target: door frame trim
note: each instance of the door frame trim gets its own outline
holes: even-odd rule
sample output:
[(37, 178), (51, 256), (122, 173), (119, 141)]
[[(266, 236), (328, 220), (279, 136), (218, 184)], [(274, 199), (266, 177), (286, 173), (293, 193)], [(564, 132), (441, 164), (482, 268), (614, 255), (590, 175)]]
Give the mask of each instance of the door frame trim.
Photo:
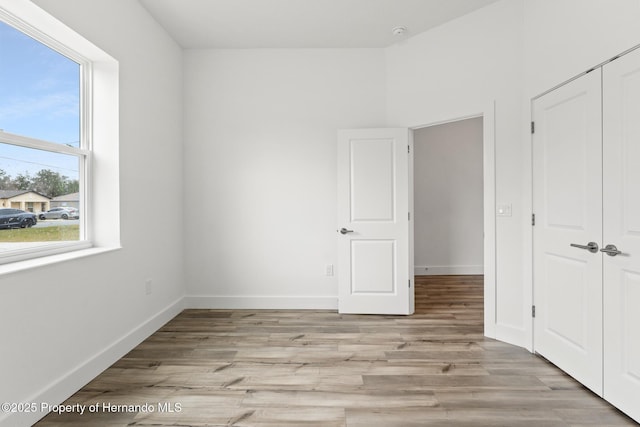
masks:
[[(483, 247), (484, 259), (483, 265), (484, 271), (484, 335), (491, 338), (497, 338), (496, 290), (497, 286), (496, 265), (496, 218), (495, 214), (496, 196), (495, 118), (495, 100), (491, 100), (480, 110), (434, 122), (409, 127), (412, 136), (414, 131), (423, 128), (479, 117), (483, 117), (483, 201), (484, 243)], [(411, 174), (409, 179), (411, 190), (410, 196), (413, 197), (413, 163), (410, 167)]]

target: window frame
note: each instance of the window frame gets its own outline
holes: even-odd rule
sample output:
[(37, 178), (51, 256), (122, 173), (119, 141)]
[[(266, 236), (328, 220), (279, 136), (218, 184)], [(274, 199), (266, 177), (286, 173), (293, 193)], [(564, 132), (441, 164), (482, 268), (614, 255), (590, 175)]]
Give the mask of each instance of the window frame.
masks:
[[(32, 3), (18, 5), (10, 0), (0, 0), (0, 20), (10, 26), (80, 65), (79, 81), (80, 95), (80, 120), (79, 147), (74, 147), (63, 144), (0, 131), (0, 142), (21, 147), (74, 156), (79, 160), (79, 183), (80, 235), (78, 241), (68, 242), (35, 242), (27, 247), (6, 251), (0, 254), (0, 265), (101, 246), (103, 250), (119, 249), (119, 217), (109, 224), (96, 211), (93, 193), (99, 189), (106, 190), (104, 200), (118, 200), (117, 179), (114, 188), (113, 183), (94, 183), (94, 91), (104, 95), (106, 90), (118, 87), (118, 62)], [(111, 161), (117, 170), (118, 96), (105, 96), (106, 100), (99, 105), (102, 117), (99, 128), (109, 126), (111, 131), (106, 133), (102, 140), (109, 142), (103, 145), (101, 154), (106, 158), (105, 166)], [(98, 66), (98, 88), (94, 87), (95, 83), (94, 65)], [(104, 230), (96, 234), (96, 223), (105, 224)], [(103, 172), (104, 181), (112, 177), (112, 173)], [(0, 270), (0, 274), (6, 270), (4, 265)], [(88, 56), (82, 55), (79, 51), (87, 52)], [(107, 234), (117, 232), (114, 236)]]

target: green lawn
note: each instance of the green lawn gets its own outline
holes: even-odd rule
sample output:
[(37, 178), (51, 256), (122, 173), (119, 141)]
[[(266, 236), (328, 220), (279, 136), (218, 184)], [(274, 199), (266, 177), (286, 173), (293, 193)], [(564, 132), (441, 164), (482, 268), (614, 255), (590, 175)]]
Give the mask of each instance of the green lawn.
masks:
[(75, 241), (79, 240), (79, 225), (70, 225), (66, 226), (57, 226), (37, 228), (11, 229), (4, 229), (0, 230), (0, 242), (35, 242), (58, 241)]

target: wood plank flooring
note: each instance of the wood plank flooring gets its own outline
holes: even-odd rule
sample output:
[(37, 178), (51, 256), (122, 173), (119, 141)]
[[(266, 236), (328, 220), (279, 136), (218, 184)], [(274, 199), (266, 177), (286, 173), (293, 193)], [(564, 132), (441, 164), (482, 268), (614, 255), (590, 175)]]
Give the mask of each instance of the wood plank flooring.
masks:
[[(346, 427), (491, 426), (619, 426), (636, 424), (546, 361), (522, 349), (483, 337), (482, 276), (423, 276), (416, 278), (416, 315), (408, 316), (342, 315), (329, 311), (185, 310), (69, 399), (65, 404), (106, 405), (93, 413), (48, 414), (37, 426), (252, 426), (269, 427), (292, 426)], [(128, 408), (113, 405), (140, 405)]]

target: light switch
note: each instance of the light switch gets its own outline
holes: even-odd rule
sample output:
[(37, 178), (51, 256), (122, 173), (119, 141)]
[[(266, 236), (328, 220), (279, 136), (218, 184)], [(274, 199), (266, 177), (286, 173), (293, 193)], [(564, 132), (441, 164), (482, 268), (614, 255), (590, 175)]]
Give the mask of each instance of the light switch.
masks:
[(496, 216), (511, 217), (512, 215), (512, 205), (510, 204), (498, 204), (496, 207)]

